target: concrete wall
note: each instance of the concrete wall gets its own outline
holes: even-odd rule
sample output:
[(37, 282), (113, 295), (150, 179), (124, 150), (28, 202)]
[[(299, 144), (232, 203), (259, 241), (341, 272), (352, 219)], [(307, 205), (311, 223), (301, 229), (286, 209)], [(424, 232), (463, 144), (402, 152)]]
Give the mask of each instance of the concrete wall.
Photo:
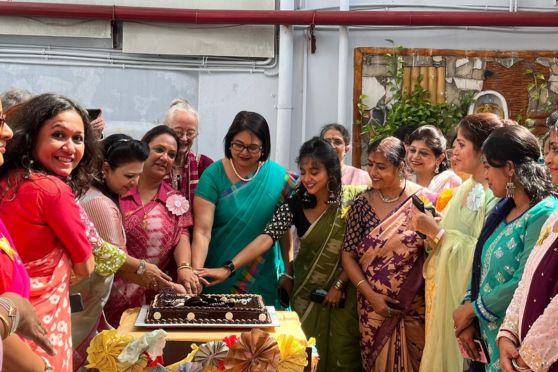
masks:
[[(198, 142), (198, 150), (215, 158), (222, 157), (222, 139), (235, 114), (242, 109), (260, 112), (268, 120), (273, 136), (276, 131), (277, 76), (271, 70), (266, 73), (232, 72), (131, 70), (105, 67), (84, 67), (33, 65), (18, 63), (0, 63), (0, 91), (14, 86), (30, 89), (34, 92), (56, 91), (75, 98), (87, 107), (103, 107), (108, 124), (108, 132), (126, 130), (138, 137), (148, 128), (161, 119), (168, 104), (174, 97), (185, 97), (198, 106), (201, 118), (200, 136)], [(337, 119), (337, 91), (338, 35), (335, 27), (320, 28), (316, 31), (317, 51), (312, 55), (308, 50), (307, 33), (305, 28), (295, 27), (292, 135), (289, 166), (293, 166), (299, 145), (306, 139), (316, 134), (322, 125)], [(535, 49), (558, 50), (557, 29), (432, 28), (414, 28), (378, 27), (373, 28), (352, 28), (349, 33), (351, 53), (346, 103), (350, 107), (343, 124), (350, 127), (352, 120), (352, 50), (357, 47), (388, 47), (387, 39), (393, 39), (395, 43), (407, 47), (457, 49), (521, 50)], [(486, 4), (505, 10), (510, 2), (501, 0), (485, 1), (451, 1), (428, 2), (446, 6), (480, 6)], [(555, 2), (548, 0), (519, 1), (519, 9), (537, 9), (556, 10)], [(326, 0), (300, 0), (299, 8), (335, 7), (338, 2)], [(357, 6), (402, 3), (390, 1), (367, 1), (353, 0), (350, 6)], [(3, 37), (0, 42), (9, 42), (8, 37)], [(415, 5), (420, 1), (411, 1), (406, 4)], [(18, 38), (18, 43), (25, 42), (25, 38)], [(34, 37), (33, 43), (41, 41)]]

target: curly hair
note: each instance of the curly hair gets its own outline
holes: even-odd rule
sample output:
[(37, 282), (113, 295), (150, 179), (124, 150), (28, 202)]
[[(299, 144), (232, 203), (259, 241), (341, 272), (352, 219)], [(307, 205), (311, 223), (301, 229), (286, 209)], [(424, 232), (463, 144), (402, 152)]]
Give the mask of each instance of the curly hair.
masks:
[(72, 170), (71, 175), (64, 180), (72, 189), (76, 198), (82, 196), (89, 187), (96, 174), (93, 170), (98, 170), (100, 166), (100, 154), (99, 147), (89, 121), (87, 111), (69, 98), (54, 93), (46, 93), (34, 97), (21, 105), (19, 109), (13, 113), (8, 120), (14, 132), (12, 140), (8, 142), (4, 165), (0, 170), (0, 178), (4, 177), (13, 169), (24, 169), (24, 177), (28, 177), (33, 172), (39, 172), (49, 175), (53, 175), (51, 171), (43, 166), (34, 155), (34, 151), (37, 145), (37, 140), (40, 131), (47, 121), (66, 111), (75, 111), (80, 117), (84, 126), (84, 152), (83, 157), (77, 166)]
[(546, 197), (554, 193), (554, 186), (545, 166), (539, 162), (541, 155), (541, 150), (537, 139), (529, 130), (522, 126), (516, 125), (494, 129), (482, 146), (482, 151), (487, 163), (492, 167), (501, 168), (505, 166), (508, 161), (512, 162), (515, 168), (514, 178), (517, 183), (522, 186), (530, 200), (530, 205), (535, 205)]
[[(296, 162), (298, 166), (305, 160), (310, 159), (315, 164), (321, 164), (325, 168), (328, 175), (328, 190), (334, 194), (338, 203), (341, 198), (342, 183), (341, 178), (341, 168), (339, 160), (336, 153), (331, 145), (326, 141), (319, 137), (313, 137), (301, 146)], [(301, 201), (304, 208), (314, 208), (316, 205), (316, 198), (312, 195), (305, 196), (307, 191), (303, 184), (300, 182), (293, 195)]]

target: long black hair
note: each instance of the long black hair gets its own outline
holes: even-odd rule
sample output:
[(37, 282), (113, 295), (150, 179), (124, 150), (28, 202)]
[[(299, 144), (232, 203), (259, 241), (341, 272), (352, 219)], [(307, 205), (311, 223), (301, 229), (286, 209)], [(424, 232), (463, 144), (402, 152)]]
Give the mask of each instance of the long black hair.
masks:
[(529, 130), (522, 126), (516, 125), (494, 129), (482, 146), (482, 151), (486, 161), (491, 167), (500, 168), (504, 167), (508, 161), (512, 162), (515, 168), (514, 177), (515, 181), (522, 186), (530, 200), (530, 205), (534, 205), (553, 193), (554, 187), (550, 176), (544, 164), (538, 163), (541, 156), (541, 149), (537, 139)]
[[(328, 174), (328, 191), (332, 193), (335, 197), (338, 203), (340, 200), (342, 187), (341, 174), (341, 168), (339, 160), (336, 153), (331, 145), (326, 141), (319, 137), (314, 137), (302, 144), (296, 161), (299, 167), (303, 160), (309, 159), (313, 162), (323, 165)], [(308, 194), (306, 188), (300, 182), (292, 197), (298, 198), (302, 203), (304, 208), (314, 208), (317, 202), (315, 196)]]
[(18, 110), (14, 112), (9, 121), (14, 133), (12, 140), (7, 145), (6, 160), (4, 166), (0, 168), (0, 178), (6, 176), (11, 170), (23, 168), (24, 172), (24, 177), (28, 177), (32, 172), (41, 172), (47, 174), (52, 174), (33, 155), (37, 143), (37, 139), (40, 131), (47, 121), (66, 111), (73, 111), (79, 115), (84, 125), (84, 152), (83, 157), (77, 166), (72, 170), (71, 175), (64, 180), (72, 189), (76, 197), (80, 197), (89, 187), (96, 174), (90, 170), (99, 169), (100, 159), (99, 147), (90, 124), (89, 118), (86, 110), (69, 98), (54, 93), (46, 93), (34, 97), (28, 101), (20, 105)]

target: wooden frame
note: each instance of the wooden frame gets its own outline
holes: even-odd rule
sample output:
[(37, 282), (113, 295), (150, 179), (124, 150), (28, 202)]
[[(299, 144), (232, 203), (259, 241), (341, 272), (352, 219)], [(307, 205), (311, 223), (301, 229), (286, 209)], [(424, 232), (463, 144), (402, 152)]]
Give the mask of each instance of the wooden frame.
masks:
[[(364, 56), (369, 55), (384, 55), (388, 53), (393, 53), (393, 48), (388, 48), (359, 47), (354, 49), (354, 73), (353, 96), (353, 106), (352, 149), (352, 165), (359, 168), (361, 164), (362, 149), (361, 144), (361, 126), (355, 123), (359, 119), (358, 102), (359, 98), (362, 93), (362, 73)], [(424, 56), (444, 56), (467, 57), (494, 58), (516, 58), (533, 60), (537, 58), (558, 58), (558, 51), (545, 51), (541, 50), (535, 51), (491, 51), (469, 50), (434, 49), (418, 48), (400, 49), (397, 54), (405, 56), (409, 55)]]

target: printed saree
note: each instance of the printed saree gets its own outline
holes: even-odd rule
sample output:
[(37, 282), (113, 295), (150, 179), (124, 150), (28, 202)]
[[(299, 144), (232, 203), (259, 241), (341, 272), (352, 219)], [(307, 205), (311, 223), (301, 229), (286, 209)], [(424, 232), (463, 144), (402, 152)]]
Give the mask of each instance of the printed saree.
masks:
[[(371, 305), (359, 291), (357, 295), (361, 337), (361, 348), (364, 371), (418, 371), (424, 344), (424, 281), (422, 275), (422, 269), (425, 258), (423, 241), (415, 232), (408, 229), (409, 214), (412, 207), (412, 197), (408, 197), (372, 229), (357, 248), (360, 266), (367, 280), (375, 292), (388, 296), (399, 301), (397, 309), (401, 311), (398, 315), (386, 318), (376, 313)], [(422, 190), (416, 193), (421, 197)]]
[(330, 289), (342, 270), (340, 263), (340, 252), (345, 229), (344, 211), (349, 203), (359, 192), (364, 191), (365, 187), (343, 186), (343, 203), (341, 208), (329, 208), (313, 223), (305, 234), (300, 239), (300, 250), (294, 261), (294, 286), (292, 298), (293, 307), (301, 319), (302, 327), (307, 337), (315, 337), (320, 359), (318, 366), (318, 371), (331, 371), (335, 370), (350, 371), (362, 371), (359, 346), (360, 337), (356, 305), (356, 290), (350, 282), (347, 287), (344, 307), (336, 309), (331, 309), (317, 303), (310, 301), (310, 293), (317, 288)]
[[(224, 172), (222, 160), (212, 164), (203, 174), (196, 191), (197, 195), (215, 204), (215, 212), (211, 238), (205, 264), (207, 268), (221, 267), (225, 261), (230, 260), (263, 231), (267, 223), (271, 219), (276, 208), (284, 198), (285, 189), (289, 187), (290, 176), (283, 167), (278, 164), (268, 160), (261, 168), (257, 175), (250, 182), (238, 182), (232, 186)], [(252, 264), (240, 269), (231, 277), (221, 284), (203, 289), (207, 293), (256, 293), (262, 295), (266, 304), (280, 307), (277, 294), (277, 284), (279, 273), (283, 271), (283, 262), (279, 244), (275, 243), (269, 251), (255, 260)], [(212, 189), (217, 190), (218, 195), (212, 194)], [(218, 200), (211, 200), (215, 196)]]
[(470, 178), (455, 190), (455, 194), (444, 211), (440, 227), (445, 229), (445, 236), (440, 246), (430, 253), (424, 265), (423, 274), (425, 279), (426, 293), (426, 321), (425, 346), (421, 362), (421, 371), (427, 372), (434, 371), (463, 372), (463, 358), (459, 350), (453, 327), (453, 312), (459, 305), (467, 289), (470, 278), (476, 240), (479, 235), (487, 215), (497, 201), (490, 189), (484, 187)]

